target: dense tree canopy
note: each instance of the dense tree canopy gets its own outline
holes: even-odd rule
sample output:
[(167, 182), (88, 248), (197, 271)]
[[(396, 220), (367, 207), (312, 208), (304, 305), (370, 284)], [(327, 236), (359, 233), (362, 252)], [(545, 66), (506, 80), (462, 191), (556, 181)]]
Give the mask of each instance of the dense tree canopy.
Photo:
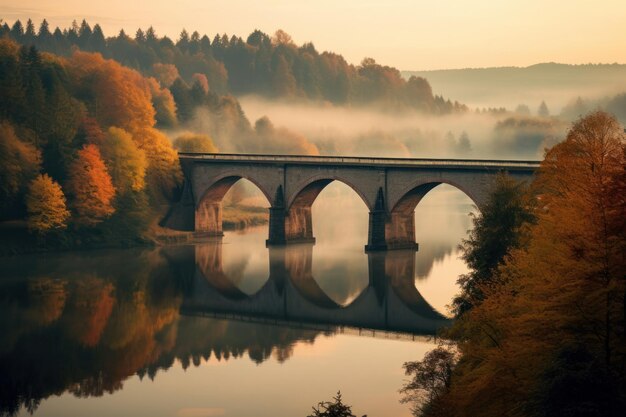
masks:
[[(419, 407), (421, 416), (547, 416), (556, 415), (579, 416), (621, 416), (626, 402), (626, 257), (626, 141), (622, 126), (609, 114), (597, 111), (578, 120), (571, 128), (565, 140), (548, 151), (532, 187), (537, 197), (536, 222), (527, 223), (524, 244), (511, 245), (496, 269), (491, 268), (488, 283), (481, 279), (481, 265), (471, 264), (472, 270), (467, 279), (480, 290), (480, 303), (462, 313), (447, 336), (454, 338), (460, 353), (460, 359), (452, 374), (449, 387), (438, 402), (446, 407)], [(481, 233), (489, 240), (506, 237), (500, 228), (487, 229)], [(466, 258), (476, 253), (474, 244), (465, 246)], [(509, 240), (516, 234), (507, 231)]]
[(350, 64), (340, 55), (329, 52), (318, 52), (311, 42), (297, 46), (288, 34), (279, 29), (272, 37), (257, 30), (250, 34), (246, 40), (236, 36), (217, 35), (212, 39), (195, 31), (190, 35), (184, 28), (177, 40), (157, 36), (152, 26), (146, 30), (138, 29), (133, 39), (122, 31), (117, 36), (105, 38), (99, 25), (92, 27), (85, 21), (63, 30), (57, 28), (51, 36), (48, 23), (44, 20), (38, 34), (26, 34), (18, 20), (12, 29), (6, 24), (0, 27), (0, 36), (6, 34), (18, 42), (61, 55), (70, 56), (75, 46), (86, 52), (96, 52), (157, 79), (165, 87), (170, 87), (179, 76), (192, 86), (199, 76), (207, 81), (201, 83), (206, 91), (210, 89), (219, 94), (258, 94), (271, 97), (323, 100), (338, 104), (382, 105), (399, 109), (410, 108), (437, 114), (466, 111), (467, 107), (433, 95), (431, 87), (425, 79), (415, 76), (406, 81), (397, 69), (380, 65), (370, 58), (365, 59), (357, 66)]
[[(147, 197), (158, 205), (173, 195), (181, 178), (177, 155), (168, 138), (155, 127), (157, 123), (168, 126), (176, 125), (176, 107), (171, 93), (157, 82), (98, 54), (77, 51), (67, 58), (39, 52), (33, 47), (20, 46), (7, 39), (0, 39), (0, 95), (11, 100), (0, 100), (0, 193), (3, 219), (26, 218), (26, 191), (32, 179), (42, 172), (56, 185), (64, 187), (72, 213), (72, 219), (63, 218), (63, 223), (95, 227), (118, 210), (117, 219), (137, 212), (140, 206), (146, 217), (152, 216)], [(107, 233), (114, 233), (114, 223), (106, 224)], [(130, 229), (118, 221), (121, 232), (125, 233)], [(140, 234), (146, 230), (131, 229)], [(148, 226), (145, 221), (134, 223)], [(71, 227), (65, 233), (75, 232)]]

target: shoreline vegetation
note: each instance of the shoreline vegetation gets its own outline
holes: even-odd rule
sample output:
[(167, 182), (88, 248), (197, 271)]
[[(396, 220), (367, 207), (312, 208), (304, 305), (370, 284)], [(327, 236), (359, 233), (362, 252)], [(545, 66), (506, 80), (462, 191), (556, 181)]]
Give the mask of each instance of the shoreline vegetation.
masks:
[[(180, 243), (192, 243), (202, 239), (195, 236), (193, 232), (181, 232), (165, 229), (157, 225), (152, 225), (148, 230), (145, 236), (124, 244), (107, 242), (77, 243), (60, 243), (56, 237), (50, 237), (51, 241), (47, 242), (28, 232), (27, 222), (23, 220), (0, 221), (0, 258), (25, 254), (79, 251), (83, 250), (120, 249), (143, 246), (148, 247)], [(240, 231), (252, 227), (267, 225), (269, 221), (268, 208), (244, 205), (226, 205), (223, 209), (223, 231)]]
[(461, 246), (470, 271), (459, 278), (460, 292), (451, 305), (456, 318), (451, 327), (442, 331), (441, 343), (418, 361), (405, 363), (404, 368), (409, 380), (400, 391), (416, 417), (453, 417), (484, 416), (537, 417), (552, 416), (589, 417), (622, 417), (626, 401), (626, 237), (626, 133), (615, 117), (602, 111), (594, 111), (575, 122), (564, 140), (549, 150), (532, 184), (521, 185), (503, 176), (497, 183), (481, 213), (473, 218), (474, 227)]

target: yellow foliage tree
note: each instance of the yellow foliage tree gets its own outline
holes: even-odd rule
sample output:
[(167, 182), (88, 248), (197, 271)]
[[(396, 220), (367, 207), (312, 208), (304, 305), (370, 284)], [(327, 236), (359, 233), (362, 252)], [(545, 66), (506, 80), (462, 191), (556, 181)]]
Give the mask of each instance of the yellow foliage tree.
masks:
[(174, 141), (174, 146), (178, 151), (183, 152), (212, 153), (218, 153), (218, 148), (214, 144), (211, 138), (207, 135), (190, 132), (185, 132), (178, 136)]
[(130, 190), (135, 191), (139, 191), (143, 189), (145, 185), (145, 173), (147, 166), (147, 161), (144, 152), (138, 148), (130, 134), (121, 128), (110, 127), (107, 132), (106, 137), (99, 147), (116, 190), (120, 193), (124, 193)]
[(28, 215), (28, 226), (30, 230), (43, 235), (53, 230), (58, 230), (66, 228), (66, 221), (71, 216), (66, 207), (66, 200), (60, 185), (50, 178), (46, 173), (38, 176), (31, 182), (26, 199), (26, 203)]
[(113, 214), (115, 210), (112, 205), (112, 201), (115, 194), (115, 189), (97, 146), (93, 144), (88, 144), (78, 151), (76, 160), (70, 166), (69, 178), (67, 186), (69, 192), (72, 197), (72, 208), (77, 213), (76, 223), (87, 226), (93, 226)]
[(161, 194), (166, 197), (171, 197), (172, 191), (180, 182), (182, 178), (178, 157), (178, 153), (174, 149), (171, 142), (166, 135), (154, 128), (146, 128), (132, 135), (140, 149), (145, 152), (148, 161), (147, 182), (152, 190), (159, 190)]

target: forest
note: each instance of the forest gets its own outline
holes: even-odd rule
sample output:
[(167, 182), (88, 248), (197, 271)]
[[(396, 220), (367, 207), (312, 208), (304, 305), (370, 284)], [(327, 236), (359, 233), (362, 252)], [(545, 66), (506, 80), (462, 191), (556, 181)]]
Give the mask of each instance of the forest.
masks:
[[(220, 152), (226, 143), (229, 150), (252, 153), (314, 154), (389, 148), (390, 142), (408, 156), (415, 152), (430, 156), (441, 149), (458, 157), (484, 155), (473, 132), (435, 134), (423, 119), (412, 120), (421, 130), (399, 123), (397, 138), (381, 130), (359, 135), (354, 148), (311, 138), (264, 115), (251, 124), (238, 97), (252, 95), (294, 103), (324, 103), (335, 113), (338, 107), (376, 112), (453, 118), (481, 117), (482, 129), (497, 139), (482, 144), (497, 155), (537, 155), (547, 149), (536, 179), (530, 184), (518, 184), (503, 175), (495, 185), (488, 204), (473, 219), (473, 229), (461, 246), (470, 271), (459, 279), (461, 292), (453, 302), (455, 324), (441, 333), (440, 345), (421, 360), (404, 364), (408, 380), (401, 392), (416, 416), (620, 416), (626, 406), (626, 151), (623, 122), (626, 117), (626, 95), (618, 94), (603, 100), (575, 100), (554, 117), (543, 100), (534, 116), (527, 105), (512, 111), (496, 107), (471, 112), (466, 105), (435, 95), (425, 77), (403, 77), (400, 71), (366, 58), (358, 65), (349, 64), (340, 54), (317, 51), (311, 42), (299, 46), (282, 30), (271, 36), (256, 30), (246, 37), (181, 32), (177, 40), (158, 35), (152, 27), (107, 38), (98, 24), (74, 23), (70, 28), (51, 28), (45, 19), (38, 28), (31, 21), (0, 25), (0, 253), (98, 246), (129, 246), (150, 243), (149, 233), (180, 192), (182, 178), (177, 151)], [(134, 290), (96, 274), (83, 280), (43, 277), (17, 284), (1, 298), (15, 296), (15, 307), (1, 317), (26, 324), (3, 340), (3, 352), (32, 348), (29, 361), (38, 360), (41, 346), (54, 346), (55, 336), (43, 328), (72, 329), (76, 339), (63, 341), (69, 348), (61, 354), (68, 364), (90, 354), (100, 366), (78, 375), (55, 368), (57, 361), (47, 363), (53, 386), (25, 386), (18, 380), (1, 392), (14, 400), (8, 413), (24, 405), (34, 410), (38, 401), (72, 386), (77, 395), (96, 395), (121, 388), (122, 381), (135, 372), (152, 376), (179, 359), (186, 365), (199, 363), (207, 345), (173, 345), (166, 335), (177, 318), (182, 288), (170, 288), (174, 301), (160, 303), (149, 287), (159, 280), (158, 273), (138, 266)], [(276, 335), (282, 344), (270, 341), (254, 350), (236, 334), (227, 346), (214, 346), (213, 353), (226, 357), (247, 354), (256, 362), (264, 361), (276, 348), (284, 361), (297, 334)], [(5, 359), (0, 366), (7, 374), (30, 365)], [(362, 112), (354, 124), (372, 115)], [(191, 322), (189, 333), (215, 329), (195, 329)], [(99, 381), (103, 368), (111, 374)]]
[[(32, 45), (41, 50), (64, 56), (70, 56), (76, 48), (89, 52), (95, 52), (156, 79), (164, 86), (183, 94), (185, 89), (208, 89), (218, 94), (256, 94), (273, 98), (302, 98), (327, 101), (334, 104), (375, 105), (390, 112), (410, 108), (436, 114), (467, 111), (467, 107), (435, 95), (425, 78), (411, 77), (405, 80), (397, 69), (377, 64), (372, 58), (365, 58), (359, 66), (350, 65), (341, 55), (329, 52), (318, 52), (312, 42), (297, 46), (288, 34), (279, 29), (272, 37), (256, 29), (246, 38), (217, 34), (212, 39), (195, 31), (190, 34), (183, 28), (177, 40), (158, 36), (154, 28), (138, 29), (135, 34), (128, 35), (122, 29), (116, 37), (105, 37), (98, 23), (92, 27), (84, 19), (80, 25), (76, 22), (69, 28), (52, 30), (44, 18), (39, 28), (29, 19), (24, 26), (18, 19), (11, 27), (6, 23), (0, 27), (0, 37), (7, 36), (21, 44)], [(182, 119), (188, 118), (193, 92), (187, 92), (190, 97), (176, 101)]]
[(410, 403), (415, 416), (621, 416), (626, 405), (626, 150), (624, 128), (613, 116), (597, 110), (574, 122), (564, 140), (548, 151), (535, 180), (530, 184), (517, 183), (505, 176), (498, 180), (482, 213), (474, 217), (474, 227), (462, 245), (463, 256), (471, 271), (458, 279), (461, 291), (452, 304), (456, 319), (452, 327), (443, 331), (440, 346), (427, 354), (422, 361), (405, 363), (405, 371), (410, 378), (402, 390), (404, 401)]
[(104, 60), (100, 55), (76, 51), (69, 59), (39, 52), (33, 47), (20, 46), (12, 41), (3, 38), (0, 42), (0, 89), (3, 99), (0, 103), (0, 167), (0, 211), (3, 220), (27, 218), (28, 228), (42, 239), (48, 236), (51, 244), (76, 245), (111, 239), (128, 244), (135, 242), (149, 225), (154, 208), (170, 200), (181, 177), (177, 154), (168, 138), (155, 127), (159, 115), (157, 110), (173, 115), (175, 110), (171, 94), (152, 80), (111, 60)]
[[(272, 37), (255, 30), (245, 42), (239, 37), (217, 36), (213, 39), (183, 30), (177, 42), (156, 35), (154, 29), (138, 30), (132, 39), (122, 31), (115, 37), (106, 38), (97, 24), (92, 28), (86, 21), (66, 29), (51, 29), (45, 19), (36, 31), (31, 19), (24, 25), (18, 20), (10, 27), (0, 23), (0, 147), (0, 220), (5, 231), (0, 252), (9, 253), (30, 248), (129, 245), (146, 242), (146, 234), (178, 194), (181, 180), (176, 151), (219, 152), (218, 143), (229, 151), (253, 153), (319, 154), (319, 147), (301, 134), (275, 125), (268, 117), (261, 117), (252, 125), (234, 95), (248, 93), (269, 97), (401, 110), (408, 109), (428, 114), (463, 113), (467, 107), (433, 95), (427, 80), (415, 77), (405, 80), (396, 69), (379, 65), (367, 58), (360, 66), (349, 65), (339, 54), (317, 52), (311, 43), (297, 47), (286, 33), (279, 31)], [(262, 221), (258, 214), (233, 210), (231, 223), (240, 224)], [(21, 220), (27, 220), (30, 233), (26, 238), (19, 228)]]

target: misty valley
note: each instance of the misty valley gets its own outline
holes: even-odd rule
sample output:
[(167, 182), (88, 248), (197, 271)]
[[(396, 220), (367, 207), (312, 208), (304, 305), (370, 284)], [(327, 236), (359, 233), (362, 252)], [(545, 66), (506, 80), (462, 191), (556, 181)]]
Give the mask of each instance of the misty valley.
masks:
[(612, 5), (530, 0), (505, 2), (340, 2), (164, 1), (53, 2), (0, 0), (0, 416), (327, 417), (387, 416), (420, 417), (622, 417), (626, 402), (626, 56), (622, 33), (626, 6), (618, 1), (601, 0)]

